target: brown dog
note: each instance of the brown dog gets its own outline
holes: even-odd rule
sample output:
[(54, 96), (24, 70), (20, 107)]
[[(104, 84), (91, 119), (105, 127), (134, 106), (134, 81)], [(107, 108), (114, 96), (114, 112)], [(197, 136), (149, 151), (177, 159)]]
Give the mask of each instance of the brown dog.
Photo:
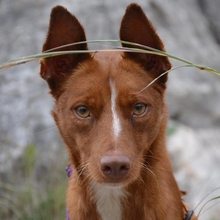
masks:
[[(166, 85), (167, 75), (163, 76), (150, 86), (143, 90), (154, 79), (172, 67), (167, 57), (143, 53), (99, 51), (91, 54), (86, 53), (69, 54), (42, 59), (40, 74), (48, 83), (51, 93), (55, 100), (55, 106), (52, 113), (69, 153), (69, 160), (73, 170), (68, 185), (66, 198), (69, 220), (76, 220), (177, 220), (190, 219), (185, 216), (187, 212), (181, 198), (181, 193), (173, 176), (170, 162), (166, 147), (165, 133), (166, 129), (167, 111), (164, 96)], [(142, 10), (137, 4), (131, 4), (127, 8), (120, 27), (120, 40), (134, 42), (160, 50), (165, 50), (162, 42)], [(79, 21), (63, 7), (57, 6), (52, 10), (50, 24), (47, 38), (43, 46), (43, 51), (72, 43), (86, 41), (84, 30)], [(87, 50), (87, 43), (81, 43), (54, 50), (53, 51)], [(123, 43), (122, 47), (131, 47), (131, 45)]]

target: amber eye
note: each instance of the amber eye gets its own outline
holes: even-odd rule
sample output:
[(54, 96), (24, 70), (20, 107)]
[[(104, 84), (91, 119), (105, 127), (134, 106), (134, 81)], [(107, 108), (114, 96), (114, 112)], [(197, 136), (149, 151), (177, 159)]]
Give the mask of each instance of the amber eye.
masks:
[(75, 108), (75, 112), (77, 115), (78, 116), (81, 118), (86, 118), (90, 117), (90, 113), (89, 109), (85, 106), (77, 106), (79, 107)]
[(146, 105), (142, 103), (138, 103), (134, 105), (133, 110), (133, 115), (136, 116), (140, 116), (144, 114), (147, 110), (147, 105)]

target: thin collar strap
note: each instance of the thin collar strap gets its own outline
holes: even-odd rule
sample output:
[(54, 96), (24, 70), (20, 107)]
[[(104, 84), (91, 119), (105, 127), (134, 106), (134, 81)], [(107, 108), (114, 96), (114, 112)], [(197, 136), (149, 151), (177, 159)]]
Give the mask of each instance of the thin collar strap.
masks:
[(198, 220), (198, 219), (193, 210), (189, 208), (189, 206), (183, 201), (182, 200), (183, 208), (184, 219), (182, 220)]
[[(70, 177), (72, 172), (72, 168), (70, 164), (69, 163), (66, 167), (66, 173), (69, 179), (69, 177)], [(66, 215), (65, 220), (69, 220), (68, 210), (66, 207), (66, 213), (65, 217)]]
[(185, 216), (184, 220), (190, 220), (191, 218), (192, 216), (193, 218), (194, 212), (194, 211), (190, 209), (190, 210), (187, 211)]

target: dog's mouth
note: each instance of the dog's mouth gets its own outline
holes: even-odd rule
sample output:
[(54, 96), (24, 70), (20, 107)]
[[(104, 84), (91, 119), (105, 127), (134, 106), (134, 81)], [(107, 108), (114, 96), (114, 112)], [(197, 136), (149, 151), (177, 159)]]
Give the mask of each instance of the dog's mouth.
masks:
[(95, 192), (101, 190), (102, 190), (103, 193), (105, 193), (110, 191), (114, 192), (118, 191), (122, 191), (125, 190), (125, 187), (123, 183), (100, 183), (95, 181), (91, 181), (90, 184), (90, 189), (93, 189), (91, 190)]
[(129, 171), (126, 175), (116, 176), (112, 174), (108, 174), (111, 176), (102, 175), (104, 174), (99, 171), (97, 174), (99, 175), (92, 175), (90, 176), (90, 180), (92, 180), (92, 182), (96, 183), (105, 187), (112, 188), (122, 188), (127, 186), (135, 180), (134, 178), (133, 180), (134, 175), (131, 176), (130, 173), (131, 175), (130, 169)]
[(117, 182), (113, 183), (106, 182), (101, 184), (102, 185), (109, 188), (121, 188), (125, 185), (121, 182), (115, 183)]
[(126, 177), (116, 178), (112, 178), (104, 176), (103, 175), (99, 173), (99, 175), (95, 178), (91, 178), (92, 182), (94, 182), (103, 186), (109, 187), (111, 188), (124, 187), (128, 185), (131, 181), (128, 174), (127, 176), (126, 174)]

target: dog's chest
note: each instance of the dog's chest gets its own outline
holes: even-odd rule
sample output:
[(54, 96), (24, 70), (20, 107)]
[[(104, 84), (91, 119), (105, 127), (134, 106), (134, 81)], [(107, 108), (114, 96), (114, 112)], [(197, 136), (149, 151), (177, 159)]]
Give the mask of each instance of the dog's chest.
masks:
[(94, 184), (91, 188), (93, 192), (94, 193), (93, 198), (96, 204), (97, 210), (98, 211), (100, 215), (102, 220), (121, 220), (122, 218), (122, 204), (123, 199), (126, 199), (127, 195), (126, 191), (125, 191), (120, 187), (115, 187), (105, 186), (98, 184)]

